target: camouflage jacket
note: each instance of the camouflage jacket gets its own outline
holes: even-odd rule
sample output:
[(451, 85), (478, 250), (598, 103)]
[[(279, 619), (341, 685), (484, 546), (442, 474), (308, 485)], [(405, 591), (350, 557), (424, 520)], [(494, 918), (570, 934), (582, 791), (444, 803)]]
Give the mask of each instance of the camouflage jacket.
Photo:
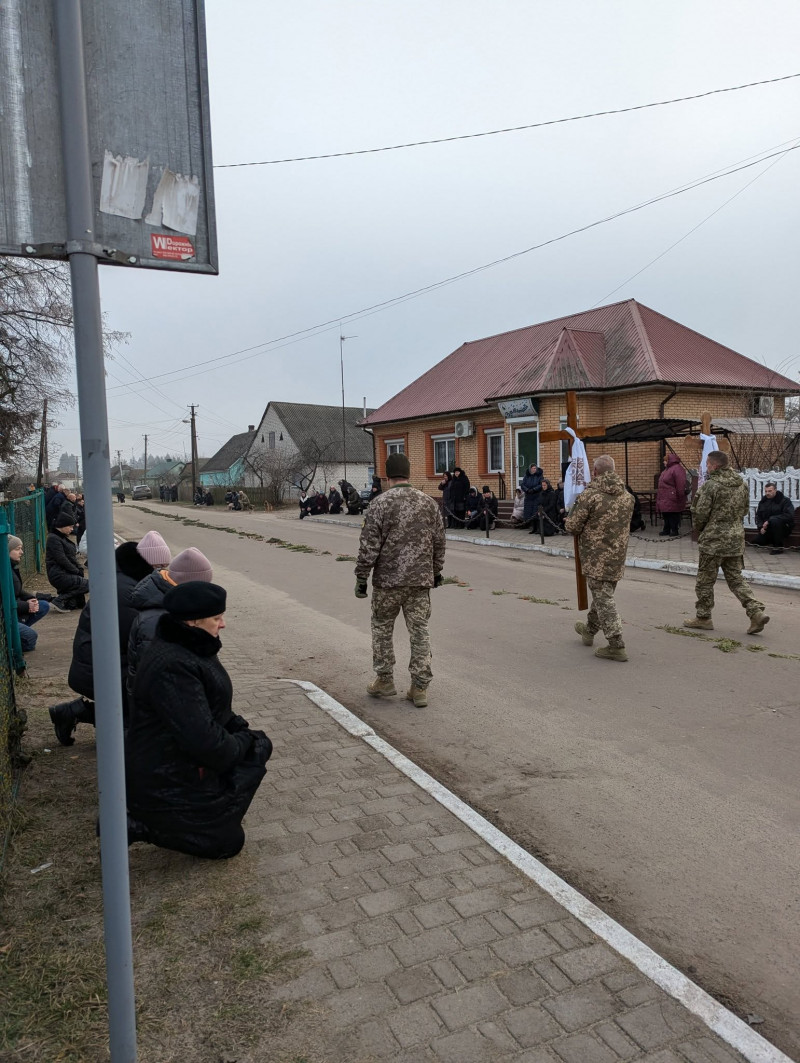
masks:
[(749, 493), (747, 485), (741, 476), (732, 470), (727, 468), (712, 471), (695, 497), (691, 507), (694, 531), (699, 532), (698, 544), (701, 551), (719, 557), (742, 556), (744, 552), (744, 535), (743, 520), (749, 509)]
[(446, 542), (444, 525), (438, 504), (429, 496), (407, 484), (399, 484), (388, 489), (371, 501), (363, 524), (355, 573), (358, 580), (366, 581), (372, 569), (373, 586), (380, 588), (413, 587), (433, 587), (434, 578), (443, 568)]
[(592, 480), (577, 498), (565, 522), (566, 531), (577, 536), (583, 573), (588, 577), (599, 580), (616, 581), (622, 578), (630, 530), (630, 521), (635, 502), (634, 497), (626, 490), (624, 482), (616, 472), (607, 472)]

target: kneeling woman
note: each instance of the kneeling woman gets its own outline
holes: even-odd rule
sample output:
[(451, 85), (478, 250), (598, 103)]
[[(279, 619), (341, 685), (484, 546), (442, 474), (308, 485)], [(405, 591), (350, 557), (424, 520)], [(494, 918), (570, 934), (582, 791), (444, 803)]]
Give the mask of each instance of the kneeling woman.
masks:
[(157, 634), (140, 663), (135, 677), (126, 752), (129, 842), (143, 841), (200, 857), (223, 859), (237, 855), (245, 841), (241, 821), (265, 774), (273, 744), (263, 732), (251, 730), (245, 720), (232, 712), (232, 683), (218, 656), (221, 644), (218, 634), (225, 626), (226, 590), (207, 582), (190, 581), (170, 589), (162, 598), (166, 614), (158, 621)]

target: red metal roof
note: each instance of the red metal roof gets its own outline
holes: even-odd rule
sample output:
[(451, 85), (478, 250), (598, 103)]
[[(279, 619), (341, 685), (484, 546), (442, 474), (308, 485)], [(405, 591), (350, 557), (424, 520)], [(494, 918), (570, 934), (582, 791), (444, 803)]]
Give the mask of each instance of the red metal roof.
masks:
[(632, 300), (628, 300), (464, 344), (371, 414), (364, 423), (375, 424), (475, 409), (489, 404), (488, 400), (568, 390), (607, 389), (661, 383), (799, 392), (798, 383)]

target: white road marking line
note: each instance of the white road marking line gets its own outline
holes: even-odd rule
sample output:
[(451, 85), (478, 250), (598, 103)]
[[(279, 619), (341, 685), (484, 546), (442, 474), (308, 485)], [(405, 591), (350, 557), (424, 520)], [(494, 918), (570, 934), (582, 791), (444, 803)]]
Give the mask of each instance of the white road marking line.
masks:
[(362, 739), (448, 810), (628, 961), (701, 1020), (715, 1033), (751, 1063), (796, 1063), (618, 923), (422, 769), (377, 735), (371, 727), (312, 682), (293, 679), (284, 679), (305, 691), (310, 699), (352, 735)]

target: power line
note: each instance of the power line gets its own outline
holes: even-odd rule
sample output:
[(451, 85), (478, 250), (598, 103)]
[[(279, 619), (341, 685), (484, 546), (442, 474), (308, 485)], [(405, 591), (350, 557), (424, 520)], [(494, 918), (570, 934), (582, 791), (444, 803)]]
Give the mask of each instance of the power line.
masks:
[(652, 266), (690, 236), (737, 198), (771, 169), (783, 160), (791, 149), (787, 149), (772, 160), (766, 168), (743, 185), (740, 189), (712, 211), (664, 250), (620, 284), (593, 304), (592, 308), (599, 306), (621, 289)]
[[(211, 363), (225, 361), (227, 365), (239, 364), (263, 353), (266, 346), (271, 352), (334, 329), (344, 323), (372, 315), (456, 282), (582, 233), (704, 185), (780, 156), (784, 156), (800, 147), (794, 138), (779, 146), (782, 150), (766, 154), (762, 152), (754, 160), (732, 165), (653, 197), (640, 203), (532, 246), (392, 298), (289, 334), (225, 355), (188, 365), (152, 378), (172, 377), (171, 383), (212, 372), (222, 367)], [(785, 143), (794, 144), (787, 149)]]
[(215, 165), (213, 169), (265, 166), (308, 161), (313, 161), (378, 153), (499, 135), (637, 111), (701, 99), (712, 96), (785, 81), (800, 77), (800, 72), (789, 75), (726, 87), (686, 96), (596, 112), (474, 133), (422, 140), (372, 148), (269, 160)]

